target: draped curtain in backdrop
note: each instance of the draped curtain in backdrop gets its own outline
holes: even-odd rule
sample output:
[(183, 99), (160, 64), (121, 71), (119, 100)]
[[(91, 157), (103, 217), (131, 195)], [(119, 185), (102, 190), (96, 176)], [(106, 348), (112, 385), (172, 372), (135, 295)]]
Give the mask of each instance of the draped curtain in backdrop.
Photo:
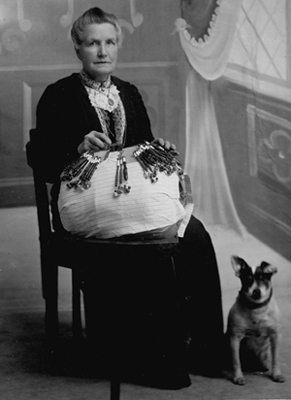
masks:
[(211, 91), (211, 81), (219, 78), (224, 73), (235, 33), (237, 19), (241, 4), (241, 0), (181, 0), (182, 18), (176, 19), (176, 28), (179, 33), (181, 45), (189, 62), (189, 68), (186, 86), (186, 138), (185, 171), (190, 176), (195, 204), (195, 214), (206, 224), (227, 226), (241, 234), (245, 234), (245, 229), (238, 216), (234, 205), (225, 168), (222, 150)]

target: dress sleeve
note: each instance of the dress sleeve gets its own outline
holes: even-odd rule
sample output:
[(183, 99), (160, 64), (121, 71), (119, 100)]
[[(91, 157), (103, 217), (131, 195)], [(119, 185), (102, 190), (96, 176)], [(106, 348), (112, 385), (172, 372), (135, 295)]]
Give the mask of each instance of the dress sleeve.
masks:
[(150, 120), (144, 102), (140, 93), (136, 86), (129, 84), (126, 91), (127, 91), (130, 101), (129, 100), (130, 106), (126, 110), (127, 125), (127, 129), (126, 146), (134, 145), (146, 140), (147, 141), (151, 141), (154, 139), (151, 128)]

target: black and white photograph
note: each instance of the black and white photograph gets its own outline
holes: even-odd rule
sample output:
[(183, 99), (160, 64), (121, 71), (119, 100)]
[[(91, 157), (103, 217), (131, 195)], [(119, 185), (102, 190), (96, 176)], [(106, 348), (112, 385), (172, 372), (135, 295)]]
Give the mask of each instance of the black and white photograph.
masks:
[(291, 400), (291, 46), (291, 1), (285, 0), (0, 0), (0, 400)]

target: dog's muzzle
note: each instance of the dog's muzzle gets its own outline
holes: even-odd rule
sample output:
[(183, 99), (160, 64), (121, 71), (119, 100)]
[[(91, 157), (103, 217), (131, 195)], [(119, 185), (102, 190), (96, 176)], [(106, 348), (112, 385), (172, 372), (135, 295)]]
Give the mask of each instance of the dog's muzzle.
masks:
[(255, 300), (259, 300), (261, 297), (261, 290), (259, 289), (254, 289), (253, 293), (252, 294), (252, 298)]

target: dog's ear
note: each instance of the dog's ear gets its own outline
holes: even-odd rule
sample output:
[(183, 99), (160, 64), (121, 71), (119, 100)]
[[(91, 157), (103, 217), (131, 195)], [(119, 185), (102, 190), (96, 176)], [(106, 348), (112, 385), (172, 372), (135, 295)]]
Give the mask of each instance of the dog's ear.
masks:
[(263, 271), (264, 273), (269, 274), (274, 274), (278, 272), (277, 267), (274, 266), (264, 261), (262, 263), (261, 261), (261, 265), (260, 267)]
[(241, 277), (240, 276), (243, 270), (247, 269), (245, 268), (250, 268), (246, 262), (241, 258), (237, 256), (233, 255), (232, 257), (231, 255), (231, 263), (237, 277)]

